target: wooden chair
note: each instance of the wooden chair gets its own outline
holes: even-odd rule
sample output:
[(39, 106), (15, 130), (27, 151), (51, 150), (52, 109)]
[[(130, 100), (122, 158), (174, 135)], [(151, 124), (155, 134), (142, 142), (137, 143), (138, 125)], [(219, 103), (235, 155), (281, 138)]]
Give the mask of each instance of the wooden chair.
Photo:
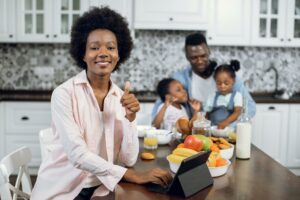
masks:
[(48, 156), (49, 149), (50, 151), (51, 149), (51, 145), (54, 137), (53, 135), (52, 128), (48, 128), (40, 130), (39, 134), (39, 138), (41, 151), (41, 156), (43, 162)]
[[(0, 163), (0, 194), (2, 200), (15, 200), (20, 197), (24, 199), (30, 199), (30, 195), (32, 190), (32, 185), (27, 165), (31, 160), (32, 157), (30, 149), (27, 147), (21, 147), (3, 158)], [(15, 185), (12, 185), (9, 181), (10, 175), (18, 171), (18, 174)], [(20, 185), (22, 185), (22, 190), (20, 189)], [(13, 198), (12, 196), (13, 193)]]

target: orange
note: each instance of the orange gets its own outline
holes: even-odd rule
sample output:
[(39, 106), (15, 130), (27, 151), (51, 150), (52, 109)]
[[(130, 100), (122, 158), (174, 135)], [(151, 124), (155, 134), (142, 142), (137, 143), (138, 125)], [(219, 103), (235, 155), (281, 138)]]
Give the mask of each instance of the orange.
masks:
[(151, 160), (155, 159), (155, 157), (152, 153), (144, 152), (141, 154), (141, 158), (147, 160)]
[(177, 148), (184, 148), (184, 143), (181, 143), (177, 145)]
[(223, 158), (219, 158), (217, 159), (216, 160), (216, 165), (217, 167), (226, 165), (227, 164), (227, 160), (226, 160)]
[(220, 150), (218, 146), (214, 143), (210, 146), (210, 150), (213, 152), (220, 152)]

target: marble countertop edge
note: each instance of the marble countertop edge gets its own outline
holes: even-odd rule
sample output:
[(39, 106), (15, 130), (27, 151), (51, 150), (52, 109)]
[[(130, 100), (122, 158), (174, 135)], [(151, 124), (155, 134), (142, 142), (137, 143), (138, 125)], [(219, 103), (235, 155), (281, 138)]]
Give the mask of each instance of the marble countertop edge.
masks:
[[(0, 101), (46, 101), (44, 102), (50, 101), (53, 90), (0, 90)], [(273, 97), (272, 93), (265, 93), (261, 92), (257, 93), (253, 92), (251, 94), (256, 102), (257, 103), (300, 103), (300, 93), (295, 94), (289, 99), (278, 99)], [(147, 103), (155, 102), (157, 95), (152, 91), (142, 91), (134, 92), (135, 91), (131, 92), (134, 93), (139, 100), (140, 102)]]

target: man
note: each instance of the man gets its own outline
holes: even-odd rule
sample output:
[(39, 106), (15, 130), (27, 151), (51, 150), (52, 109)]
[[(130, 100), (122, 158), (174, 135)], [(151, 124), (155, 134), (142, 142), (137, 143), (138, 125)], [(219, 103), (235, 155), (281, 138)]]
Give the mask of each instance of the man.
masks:
[[(189, 98), (198, 99), (202, 104), (202, 109), (207, 101), (209, 95), (216, 90), (216, 85), (213, 76), (212, 76), (217, 63), (209, 60), (210, 52), (207, 44), (206, 39), (201, 33), (194, 33), (186, 37), (185, 44), (185, 53), (186, 57), (190, 64), (185, 69), (174, 74), (174, 78), (180, 81), (188, 92)], [(239, 91), (244, 97), (247, 103), (247, 114), (252, 118), (255, 114), (256, 110), (256, 106), (254, 101), (240, 78), (236, 76), (236, 81), (233, 87), (233, 90)], [(158, 107), (161, 103), (161, 99), (157, 99), (155, 103), (154, 107), (152, 111), (152, 119), (156, 115)]]

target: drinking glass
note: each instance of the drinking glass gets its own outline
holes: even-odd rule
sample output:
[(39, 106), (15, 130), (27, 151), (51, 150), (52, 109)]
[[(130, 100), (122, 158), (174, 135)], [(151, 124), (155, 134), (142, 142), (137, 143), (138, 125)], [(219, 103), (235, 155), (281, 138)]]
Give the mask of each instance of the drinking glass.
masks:
[(157, 149), (158, 145), (158, 140), (156, 135), (153, 131), (152, 133), (151, 130), (148, 130), (145, 135), (144, 138), (144, 147), (145, 149), (149, 149), (152, 150)]

